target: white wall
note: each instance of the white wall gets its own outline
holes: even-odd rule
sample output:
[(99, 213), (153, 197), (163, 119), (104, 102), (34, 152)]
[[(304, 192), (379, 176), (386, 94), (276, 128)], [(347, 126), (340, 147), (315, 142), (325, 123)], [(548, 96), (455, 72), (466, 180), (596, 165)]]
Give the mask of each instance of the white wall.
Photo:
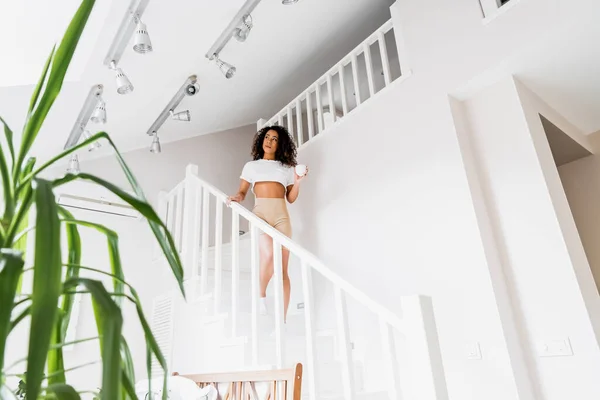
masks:
[(600, 160), (597, 155), (592, 155), (561, 166), (558, 169), (563, 186), (582, 242), (597, 286), (600, 291), (600, 248), (598, 244), (600, 240)]
[[(391, 8), (395, 23), (401, 27), (413, 77), (391, 86), (302, 149), (298, 160), (311, 166), (311, 174), (304, 185), (298, 203), (292, 210), (296, 238), (334, 269), (377, 300), (394, 310), (399, 310), (397, 299), (400, 294), (422, 293), (433, 297), (451, 399), (557, 399), (576, 384), (594, 394), (598, 389), (588, 374), (563, 374), (567, 365), (582, 370), (595, 363), (596, 352), (584, 303), (576, 300), (575, 286), (568, 287), (570, 302), (534, 318), (529, 328), (536, 338), (562, 334), (556, 324), (564, 314), (574, 322), (573, 346), (590, 350), (589, 356), (541, 361), (527, 353), (514, 305), (522, 299), (510, 296), (511, 287), (503, 283), (502, 263), (484, 245), (491, 231), (479, 219), (473, 204), (473, 189), (469, 184), (457, 136), (448, 94), (464, 86), (473, 78), (507, 58), (560, 34), (582, 18), (589, 18), (596, 6), (589, 0), (547, 2), (539, 0), (521, 1), (510, 10), (484, 26), (478, 2), (469, 0), (431, 0), (426, 2), (399, 1)], [(563, 248), (544, 247), (547, 257), (566, 260), (561, 273), (568, 274), (569, 259)], [(483, 360), (469, 361), (463, 346), (475, 342), (481, 343)], [(534, 297), (538, 290), (529, 282), (526, 289)], [(548, 369), (549, 362), (560, 366)], [(549, 236), (556, 237), (560, 233), (555, 230)], [(538, 232), (545, 240), (549, 240), (544, 232)]]

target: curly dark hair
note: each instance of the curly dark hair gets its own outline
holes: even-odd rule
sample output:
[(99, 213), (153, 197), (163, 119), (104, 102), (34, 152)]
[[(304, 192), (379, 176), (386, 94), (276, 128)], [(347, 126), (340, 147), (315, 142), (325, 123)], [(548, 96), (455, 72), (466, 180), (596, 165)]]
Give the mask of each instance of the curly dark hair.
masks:
[(277, 125), (267, 126), (258, 131), (255, 136), (251, 154), (254, 160), (263, 159), (264, 155), (263, 143), (266, 133), (271, 130), (277, 131), (278, 135), (277, 149), (275, 155), (276, 160), (287, 166), (294, 167), (297, 165), (296, 156), (297, 158), (297, 153), (296, 146), (289, 133), (285, 127)]

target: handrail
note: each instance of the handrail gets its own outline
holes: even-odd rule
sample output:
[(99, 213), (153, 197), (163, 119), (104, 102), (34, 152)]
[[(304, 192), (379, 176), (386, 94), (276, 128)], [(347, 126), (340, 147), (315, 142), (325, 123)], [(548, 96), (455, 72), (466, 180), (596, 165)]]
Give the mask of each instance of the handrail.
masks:
[[(323, 264), (316, 256), (274, 228), (239, 203), (232, 203), (228, 206), (276, 240), (293, 253), (302, 258), (314, 269), (335, 285), (377, 314), (389, 324), (401, 332), (406, 333), (406, 324), (395, 314), (386, 308), (376, 302), (367, 295), (345, 280)], [(217, 198), (226, 203), (228, 196), (214, 186), (198, 177), (194, 177), (203, 186)]]

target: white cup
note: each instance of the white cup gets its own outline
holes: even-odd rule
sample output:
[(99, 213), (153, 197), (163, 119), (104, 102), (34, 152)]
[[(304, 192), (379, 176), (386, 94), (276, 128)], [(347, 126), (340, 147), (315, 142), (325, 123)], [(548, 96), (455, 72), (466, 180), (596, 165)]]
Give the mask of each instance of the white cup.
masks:
[(307, 167), (308, 166), (299, 164), (299, 165), (296, 166), (295, 169), (296, 174), (301, 177), (305, 175), (307, 171)]

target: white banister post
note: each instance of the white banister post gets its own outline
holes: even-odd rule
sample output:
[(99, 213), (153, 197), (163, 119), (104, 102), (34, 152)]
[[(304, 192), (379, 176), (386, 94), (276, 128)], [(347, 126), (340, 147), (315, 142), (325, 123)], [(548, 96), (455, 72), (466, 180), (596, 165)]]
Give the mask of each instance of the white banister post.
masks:
[(192, 300), (196, 300), (197, 282), (200, 277), (199, 273), (200, 261), (200, 244), (202, 220), (202, 216), (201, 212), (202, 206), (202, 187), (199, 181), (195, 179), (194, 189), (194, 201), (193, 201), (195, 213), (194, 214), (194, 219), (192, 222), (192, 236), (190, 244), (192, 246), (191, 251), (191, 256), (193, 283), (193, 290), (190, 296)]
[(344, 70), (344, 66), (343, 64), (344, 63), (340, 64), (338, 72), (340, 80), (340, 87), (342, 102), (343, 115), (345, 116), (348, 112), (348, 107), (346, 93), (346, 88)]
[(273, 279), (274, 283), (274, 290), (275, 294), (274, 298), (275, 302), (275, 326), (276, 348), (276, 365), (279, 369), (283, 368), (284, 358), (284, 334), (283, 330), (284, 326), (284, 310), (283, 287), (282, 254), (282, 245), (273, 237), (273, 257), (274, 275)]
[(201, 254), (200, 295), (207, 295), (208, 277), (208, 260), (209, 238), (209, 219), (210, 194), (207, 188), (203, 188), (202, 213), (202, 250)]
[(250, 222), (251, 246), (251, 284), (252, 324), (252, 361), (254, 366), (258, 365), (258, 316), (259, 286), (259, 251), (258, 246), (259, 236), (259, 232), (252, 222)]
[(239, 240), (239, 216), (238, 212), (232, 209), (231, 255), (232, 269), (232, 311), (231, 315), (232, 321), (232, 336), (233, 338), (237, 337), (237, 329), (239, 314)]
[(401, 400), (401, 395), (400, 376), (396, 350), (394, 332), (391, 326), (384, 319), (380, 317), (380, 328), (384, 368), (383, 368), (387, 373), (388, 388), (389, 400)]
[(293, 109), (291, 105), (291, 104), (287, 106), (287, 128), (291, 136), (292, 140), (295, 136), (295, 132), (293, 120)]
[(313, 322), (313, 312), (312, 283), (311, 270), (307, 263), (303, 260), (301, 263), (302, 283), (303, 290), (304, 312), (306, 340), (306, 357), (307, 363), (306, 368), (306, 372), (308, 380), (308, 392), (310, 400), (317, 400), (316, 364), (315, 359), (316, 352), (314, 340), (315, 332), (315, 328)]
[(258, 131), (267, 125), (268, 121), (266, 119), (262, 118), (257, 121), (257, 131)]
[(178, 185), (176, 192), (176, 212), (174, 230), (173, 234), (175, 242), (176, 248), (182, 254), (182, 238), (183, 218), (184, 188), (185, 181), (184, 184)]
[[(168, 200), (168, 193), (165, 191), (160, 191), (158, 195), (158, 214), (159, 218), (163, 221), (163, 223), (167, 224)], [(153, 259), (156, 259), (161, 256), (161, 250), (157, 241), (154, 245), (153, 255)]]
[(408, 346), (411, 378), (407, 380), (409, 384), (409, 395), (405, 398), (413, 398), (423, 400), (448, 400), (448, 395), (437, 331), (431, 299), (425, 296), (409, 296), (402, 298), (403, 319), (406, 327), (406, 334)]
[(220, 310), (221, 301), (222, 275), (222, 253), (223, 231), (223, 202), (218, 199), (215, 202), (216, 211), (215, 232), (215, 279), (214, 284), (215, 284), (213, 301), (214, 299), (214, 314), (217, 315)]
[(409, 56), (406, 47), (405, 43), (404, 36), (401, 29), (402, 25), (402, 15), (399, 2), (397, 1), (390, 7), (391, 17), (393, 24), (393, 28), (397, 49), (401, 72), (401, 76), (408, 76), (412, 74)]
[(342, 367), (342, 383), (345, 400), (355, 400), (354, 372), (354, 365), (351, 346), (348, 319), (347, 306), (344, 292), (337, 285), (334, 288), (336, 310), (337, 330), (337, 335)]
[(391, 81), (391, 73), (388, 53), (387, 46), (384, 33), (380, 31), (378, 34), (378, 42), (380, 50), (380, 54), (381, 58), (385, 84), (386, 87), (390, 85)]
[(183, 226), (181, 238), (181, 252), (183, 256), (185, 271), (187, 278), (193, 277), (194, 266), (192, 262), (193, 237), (194, 223), (196, 219), (196, 211), (194, 201), (195, 184), (196, 184), (195, 180), (198, 176), (198, 166), (190, 164), (185, 168), (185, 180), (183, 186), (184, 199), (183, 202), (183, 211), (181, 217)]
[(181, 246), (182, 258), (184, 265), (184, 276), (187, 275), (186, 279), (192, 278), (194, 269), (192, 255), (193, 257), (193, 234), (196, 210), (194, 207), (196, 179), (198, 175), (198, 166), (190, 164), (186, 168), (186, 174), (183, 189), (184, 197), (182, 214), (181, 212), (182, 227)]
[(336, 110), (334, 102), (333, 85), (332, 80), (332, 76), (328, 74), (327, 79), (327, 90), (328, 94), (329, 110), (331, 114), (332, 118), (332, 122), (335, 122), (337, 119)]
[(306, 100), (307, 108), (308, 131), (308, 140), (312, 139), (314, 136), (314, 127), (315, 129), (313, 113), (312, 100), (312, 95), (310, 90), (308, 91), (307, 92), (307, 96)]
[(373, 67), (371, 51), (370, 45), (366, 42), (364, 46), (364, 51), (366, 67), (368, 85), (370, 97), (373, 97), (375, 93), (375, 88), (373, 71)]
[(317, 127), (318, 125), (317, 133), (321, 133), (324, 129), (323, 111), (322, 104), (321, 89), (321, 85), (318, 81), (316, 84), (316, 95), (317, 117)]
[(351, 58), (351, 63), (353, 79), (355, 95), (356, 99), (356, 104), (357, 108), (361, 104), (362, 100), (361, 99), (360, 88), (357, 63), (357, 58), (356, 54), (353, 54)]
[(296, 110), (297, 128), (298, 142), (298, 146), (302, 146), (302, 145), (304, 141), (304, 137), (302, 115), (301, 99), (299, 97), (296, 101)]

